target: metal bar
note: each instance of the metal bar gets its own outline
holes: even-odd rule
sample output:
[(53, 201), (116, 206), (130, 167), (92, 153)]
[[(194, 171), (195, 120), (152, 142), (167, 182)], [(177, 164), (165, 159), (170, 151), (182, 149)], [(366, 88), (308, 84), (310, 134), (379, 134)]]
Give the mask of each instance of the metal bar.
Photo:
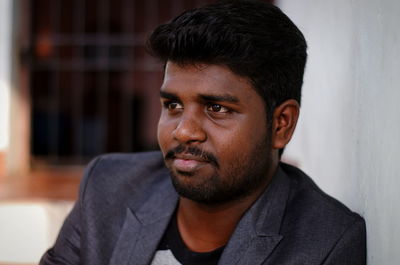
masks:
[[(77, 62), (81, 67), (74, 69), (73, 88), (73, 113), (72, 122), (74, 139), (72, 157), (73, 155), (73, 160), (80, 164), (84, 162), (83, 159), (83, 141), (82, 137), (83, 127), (83, 101), (84, 79), (84, 66), (84, 62), (83, 45), (76, 45), (79, 48), (76, 52)], [(85, 18), (85, 1), (75, 0), (74, 3), (75, 5), (76, 17), (74, 25), (75, 33), (72, 35), (79, 35), (84, 34)], [(69, 43), (71, 46), (76, 44), (72, 43)]]
[[(50, 161), (55, 164), (59, 164), (59, 130), (60, 122), (59, 118), (60, 110), (59, 98), (60, 94), (60, 88), (59, 84), (60, 80), (59, 57), (58, 46), (53, 51), (52, 59), (54, 62), (54, 68), (50, 69), (53, 71), (52, 88), (52, 92), (50, 105), (49, 112), (49, 118), (51, 122), (47, 125), (49, 125), (50, 138), (49, 140), (50, 152)], [(59, 34), (61, 13), (60, 2), (59, 0), (55, 1), (51, 1), (51, 20), (54, 26), (53, 35)]]
[[(130, 90), (131, 85), (129, 81), (128, 74), (133, 72), (124, 71), (123, 74), (121, 83), (122, 89), (122, 94), (120, 108), (119, 112), (122, 118), (120, 123), (121, 141), (121, 150), (127, 152), (132, 151), (132, 137), (134, 136), (133, 132), (132, 119), (134, 113), (132, 113), (133, 108), (132, 103), (133, 91)], [(123, 24), (123, 36), (134, 32), (134, 1), (128, 0), (123, 0), (122, 7), (123, 16), (121, 17)], [(129, 46), (133, 50), (133, 46)], [(132, 65), (135, 62), (131, 62)]]
[[(153, 27), (157, 25), (158, 23), (158, 19), (159, 13), (157, 0), (147, 0), (145, 6), (145, 27)], [(151, 28), (145, 28), (145, 30), (151, 30)]]
[(172, 14), (174, 14), (174, 16), (175, 16), (180, 13), (183, 12), (184, 6), (184, 4), (182, 0), (175, 0), (173, 1), (172, 2)]
[(104, 37), (105, 42), (100, 43), (101, 49), (99, 49), (99, 56), (100, 60), (98, 62), (105, 67), (105, 71), (101, 75), (97, 75), (97, 83), (100, 89), (99, 94), (99, 116), (102, 118), (98, 120), (103, 131), (100, 146), (100, 152), (103, 153), (107, 151), (108, 127), (108, 101), (109, 79), (109, 73), (107, 67), (109, 60), (108, 61), (109, 51), (108, 53), (109, 48), (108, 44), (109, 34), (109, 14), (108, 1), (104, 0), (97, 2), (99, 7), (97, 20), (99, 29), (98, 32), (100, 32)]

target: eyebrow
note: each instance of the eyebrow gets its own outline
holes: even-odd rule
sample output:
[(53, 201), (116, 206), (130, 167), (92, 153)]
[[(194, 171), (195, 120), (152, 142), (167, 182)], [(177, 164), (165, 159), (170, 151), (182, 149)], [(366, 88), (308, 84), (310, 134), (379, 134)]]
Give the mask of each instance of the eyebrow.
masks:
[(225, 102), (238, 103), (239, 101), (240, 100), (236, 97), (228, 94), (224, 94), (222, 95), (199, 95), (199, 98), (204, 101), (210, 101)]
[[(200, 100), (205, 101), (225, 102), (238, 103), (239, 101), (240, 100), (236, 97), (228, 94), (216, 95), (212, 95), (202, 94), (198, 96)], [(177, 100), (179, 99), (178, 96), (172, 93), (167, 92), (163, 91), (160, 91), (160, 97), (172, 100)]]
[(179, 97), (175, 95), (175, 94), (163, 91), (160, 91), (160, 97), (173, 100), (177, 100), (178, 98)]

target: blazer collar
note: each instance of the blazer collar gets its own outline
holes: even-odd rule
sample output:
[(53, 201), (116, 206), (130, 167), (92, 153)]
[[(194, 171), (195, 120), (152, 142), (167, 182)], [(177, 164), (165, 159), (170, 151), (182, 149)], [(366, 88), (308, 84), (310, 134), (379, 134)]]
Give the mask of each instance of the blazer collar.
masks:
[(142, 202), (141, 206), (137, 208), (134, 206), (128, 207), (126, 211), (126, 217), (118, 240), (110, 262), (111, 265), (141, 265), (150, 264), (152, 258), (174, 212), (178, 201), (178, 196), (172, 185), (167, 171), (165, 169), (157, 178), (161, 181)]
[(218, 264), (248, 264), (254, 265), (261, 264), (273, 251), (283, 237), (279, 233), (289, 193), (290, 185), (290, 181), (288, 177), (279, 166), (271, 182), (266, 190), (245, 214), (240, 221), (226, 247)]

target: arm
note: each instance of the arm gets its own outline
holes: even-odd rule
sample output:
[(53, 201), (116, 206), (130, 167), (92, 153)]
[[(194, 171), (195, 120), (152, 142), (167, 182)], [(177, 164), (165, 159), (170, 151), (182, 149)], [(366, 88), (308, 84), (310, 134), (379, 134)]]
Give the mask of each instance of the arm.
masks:
[(331, 251), (323, 263), (325, 265), (366, 265), (366, 231), (365, 224), (364, 220), (359, 219), (350, 226), (342, 236)]
[(65, 221), (62, 227), (59, 235), (54, 246), (45, 253), (40, 262), (40, 265), (70, 264), (80, 264), (80, 237), (81, 233), (80, 228), (80, 222), (79, 218), (80, 212), (79, 201), (78, 201)]
[(87, 181), (93, 168), (100, 159), (98, 158), (90, 163), (86, 170), (81, 184), (79, 197), (72, 210), (64, 222), (57, 239), (55, 245), (44, 254), (40, 262), (40, 265), (64, 265), (81, 264), (81, 233), (83, 204), (84, 193)]

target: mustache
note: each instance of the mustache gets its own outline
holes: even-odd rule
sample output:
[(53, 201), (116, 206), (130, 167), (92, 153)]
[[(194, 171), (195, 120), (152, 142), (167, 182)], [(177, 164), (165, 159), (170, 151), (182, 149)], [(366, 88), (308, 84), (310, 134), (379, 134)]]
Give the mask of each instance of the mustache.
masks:
[(165, 160), (170, 159), (172, 159), (176, 157), (176, 155), (184, 153), (186, 154), (190, 154), (194, 156), (196, 156), (212, 164), (216, 167), (219, 168), (219, 164), (217, 158), (211, 153), (194, 146), (186, 146), (181, 144), (176, 147), (168, 151), (165, 156)]

